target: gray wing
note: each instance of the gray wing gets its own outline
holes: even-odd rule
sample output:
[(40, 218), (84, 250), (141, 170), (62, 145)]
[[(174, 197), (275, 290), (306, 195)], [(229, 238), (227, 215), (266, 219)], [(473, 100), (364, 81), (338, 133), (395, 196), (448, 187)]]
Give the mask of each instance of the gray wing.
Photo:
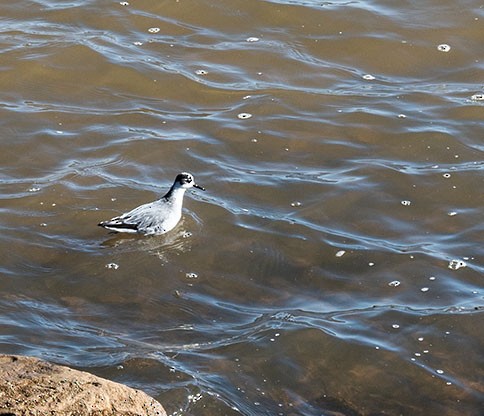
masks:
[(165, 231), (163, 227), (163, 221), (160, 217), (160, 207), (158, 201), (145, 204), (119, 216), (115, 217), (108, 221), (101, 222), (99, 225), (112, 230), (122, 232), (140, 233), (147, 234), (163, 233)]

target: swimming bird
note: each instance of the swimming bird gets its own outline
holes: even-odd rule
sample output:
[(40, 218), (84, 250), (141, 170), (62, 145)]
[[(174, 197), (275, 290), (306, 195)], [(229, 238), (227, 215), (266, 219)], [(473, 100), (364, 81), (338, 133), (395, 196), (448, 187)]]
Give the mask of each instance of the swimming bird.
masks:
[(98, 225), (112, 231), (130, 233), (136, 233), (146, 235), (158, 235), (163, 234), (173, 229), (181, 219), (182, 213), (183, 198), (186, 190), (193, 187), (205, 191), (205, 189), (195, 183), (193, 175), (189, 173), (184, 172), (177, 175), (173, 184), (168, 192), (160, 199), (150, 203), (144, 204), (130, 211), (106, 221), (102, 221)]

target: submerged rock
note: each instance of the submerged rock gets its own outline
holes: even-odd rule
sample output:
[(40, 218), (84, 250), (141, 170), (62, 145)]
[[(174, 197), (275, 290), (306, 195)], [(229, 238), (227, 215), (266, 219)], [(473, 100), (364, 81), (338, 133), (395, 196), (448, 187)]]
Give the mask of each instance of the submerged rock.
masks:
[(93, 375), (86, 372), (76, 370), (63, 366), (52, 364), (33, 357), (10, 355), (0, 355), (0, 415), (19, 416), (38, 416), (42, 415), (63, 416), (147, 416), (167, 416), (161, 404), (143, 392)]

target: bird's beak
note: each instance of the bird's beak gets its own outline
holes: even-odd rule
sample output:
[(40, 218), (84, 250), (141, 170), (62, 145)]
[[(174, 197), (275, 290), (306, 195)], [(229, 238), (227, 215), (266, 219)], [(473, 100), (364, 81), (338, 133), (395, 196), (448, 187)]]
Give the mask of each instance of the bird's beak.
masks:
[(192, 186), (203, 191), (206, 191), (204, 190), (206, 189), (201, 186), (197, 184), (195, 184)]

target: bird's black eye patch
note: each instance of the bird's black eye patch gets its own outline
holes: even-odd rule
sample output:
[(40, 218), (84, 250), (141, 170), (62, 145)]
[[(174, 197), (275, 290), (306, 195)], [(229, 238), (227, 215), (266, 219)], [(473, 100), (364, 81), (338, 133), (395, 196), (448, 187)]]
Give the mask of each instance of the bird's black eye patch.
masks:
[(192, 177), (189, 175), (183, 175), (181, 178), (181, 182), (184, 183), (191, 183), (192, 181)]

